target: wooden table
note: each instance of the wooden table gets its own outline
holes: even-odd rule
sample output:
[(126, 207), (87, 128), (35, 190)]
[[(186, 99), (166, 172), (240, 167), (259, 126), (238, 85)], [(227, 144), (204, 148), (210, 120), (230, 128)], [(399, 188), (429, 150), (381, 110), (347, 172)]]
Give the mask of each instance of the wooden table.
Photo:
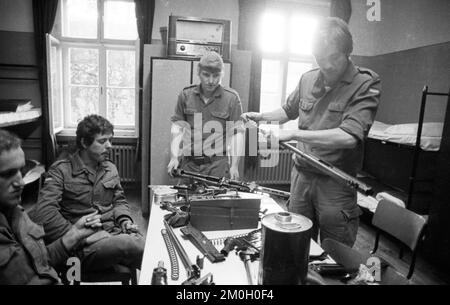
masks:
[[(179, 268), (179, 279), (175, 281), (171, 279), (170, 262), (168, 252), (160, 230), (164, 228), (163, 221), (163, 216), (169, 213), (152, 202), (151, 207), (150, 216), (142, 265), (139, 281), (139, 285), (150, 285), (152, 276), (153, 269), (157, 267), (159, 261), (164, 261), (164, 266), (167, 270), (168, 285), (178, 285), (187, 279), (187, 275), (180, 258), (178, 258)], [(206, 275), (210, 271), (213, 275), (213, 279), (216, 284), (223, 285), (247, 285), (248, 281), (244, 264), (240, 259), (238, 255), (234, 251), (229, 253), (225, 261), (212, 264), (208, 259), (204, 258), (204, 267), (201, 272), (201, 276)], [(267, 209), (267, 214), (284, 211), (273, 199), (266, 195), (239, 193), (242, 198), (261, 198), (261, 210)], [(173, 229), (179, 240), (192, 262), (195, 263), (197, 255), (202, 256), (200, 252), (190, 241), (183, 238), (180, 229)], [(247, 233), (255, 229), (239, 230), (216, 231), (202, 232), (210, 239), (218, 238)], [(252, 282), (256, 284), (258, 275), (259, 261), (251, 263)], [(317, 243), (311, 240), (310, 253), (314, 255), (320, 255), (323, 251)], [(216, 245), (219, 251), (223, 246)]]

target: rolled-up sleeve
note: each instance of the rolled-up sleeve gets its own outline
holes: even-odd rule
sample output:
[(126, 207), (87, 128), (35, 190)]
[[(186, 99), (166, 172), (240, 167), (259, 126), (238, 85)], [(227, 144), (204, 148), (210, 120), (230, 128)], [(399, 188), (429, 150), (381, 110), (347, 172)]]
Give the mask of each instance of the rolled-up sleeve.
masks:
[(236, 132), (244, 132), (245, 130), (244, 124), (241, 118), (242, 112), (243, 114), (242, 105), (240, 99), (238, 95), (236, 95), (235, 99), (231, 102), (230, 116), (229, 120), (233, 122)]
[(374, 120), (379, 103), (381, 86), (380, 78), (376, 76), (361, 85), (360, 89), (356, 92), (353, 99), (348, 104), (344, 112), (343, 120), (339, 128), (353, 136), (362, 142), (367, 136), (371, 126)]
[(180, 92), (180, 94), (178, 96), (177, 104), (176, 104), (174, 113), (171, 118), (171, 120), (173, 123), (183, 121), (185, 121), (184, 111), (185, 105), (185, 96), (183, 92)]
[(286, 114), (289, 119), (292, 120), (296, 119), (299, 115), (299, 111), (300, 91), (301, 81), (300, 79), (299, 83), (294, 91), (288, 97), (286, 102), (282, 107)]

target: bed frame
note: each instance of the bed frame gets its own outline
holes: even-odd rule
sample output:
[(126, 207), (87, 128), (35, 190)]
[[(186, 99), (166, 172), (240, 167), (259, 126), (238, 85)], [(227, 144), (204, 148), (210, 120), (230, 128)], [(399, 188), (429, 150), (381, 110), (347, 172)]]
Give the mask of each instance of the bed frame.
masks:
[(448, 95), (444, 93), (428, 92), (428, 86), (425, 86), (422, 93), (416, 141), (414, 146), (369, 138), (366, 141), (363, 167), (363, 171), (373, 178), (382, 185), (394, 189), (394, 196), (398, 196), (405, 201), (406, 207), (420, 214), (428, 214), (432, 198), (434, 179), (436, 176), (438, 151), (424, 151), (421, 147), (421, 140), (422, 130), (427, 99), (428, 95)]

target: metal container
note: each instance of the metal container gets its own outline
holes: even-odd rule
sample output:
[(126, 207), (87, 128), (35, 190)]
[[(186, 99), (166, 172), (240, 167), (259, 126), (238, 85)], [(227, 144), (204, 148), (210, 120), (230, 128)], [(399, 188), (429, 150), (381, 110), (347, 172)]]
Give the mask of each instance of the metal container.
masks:
[(262, 239), (261, 254), (259, 270), (258, 283), (262, 285), (291, 285), (304, 284), (307, 276), (311, 233), (313, 224), (311, 220), (301, 215), (287, 212), (278, 212), (280, 213), (269, 214), (263, 217), (261, 221), (262, 227)]
[(178, 190), (172, 189), (168, 187), (156, 187), (151, 189), (153, 197), (153, 203), (158, 205), (162, 202), (165, 201), (172, 202), (176, 202)]

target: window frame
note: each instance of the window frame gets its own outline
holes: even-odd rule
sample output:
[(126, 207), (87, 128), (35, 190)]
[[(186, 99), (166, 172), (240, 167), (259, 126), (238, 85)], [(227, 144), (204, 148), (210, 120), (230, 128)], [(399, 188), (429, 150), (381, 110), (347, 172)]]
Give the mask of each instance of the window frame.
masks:
[[(97, 38), (74, 38), (63, 35), (64, 0), (61, 0), (58, 7), (56, 21), (52, 33), (59, 42), (61, 50), (61, 70), (63, 105), (63, 128), (58, 133), (69, 136), (75, 134), (76, 124), (71, 124), (69, 119), (70, 105), (70, 67), (69, 48), (84, 48), (97, 49), (99, 53), (99, 81), (98, 85), (99, 93), (99, 97), (98, 114), (107, 118), (107, 50), (121, 50), (134, 51), (135, 57), (134, 105), (135, 107), (134, 116), (135, 120), (133, 126), (122, 125), (114, 124), (115, 128), (115, 136), (130, 137), (138, 137), (139, 133), (139, 65), (140, 57), (139, 38), (132, 40), (103, 38), (104, 32), (104, 14), (105, 0), (97, 0), (97, 8), (98, 12), (97, 25)], [(120, 0), (126, 2), (134, 2), (134, 0)]]
[[(311, 64), (311, 70), (317, 67), (313, 54), (300, 54), (290, 51), (290, 40), (292, 28), (291, 23), (294, 17), (305, 13), (300, 9), (277, 9), (269, 6), (263, 14), (271, 11), (277, 14), (281, 14), (286, 21), (284, 25), (285, 38), (283, 41), (283, 47), (281, 52), (271, 52), (265, 51), (260, 47), (262, 65), (264, 60), (272, 60), (279, 61), (282, 75), (281, 88), (281, 92), (279, 104), (280, 108), (285, 103), (288, 97), (291, 92), (287, 92), (287, 87), (289, 70), (289, 63), (296, 63)], [(312, 14), (317, 18), (321, 18), (324, 15), (317, 13)], [(281, 129), (286, 128), (286, 124), (282, 124)], [(299, 75), (297, 80), (300, 80), (301, 75)], [(259, 110), (262, 112), (265, 110), (261, 109)], [(261, 82), (261, 90), (263, 85)]]

